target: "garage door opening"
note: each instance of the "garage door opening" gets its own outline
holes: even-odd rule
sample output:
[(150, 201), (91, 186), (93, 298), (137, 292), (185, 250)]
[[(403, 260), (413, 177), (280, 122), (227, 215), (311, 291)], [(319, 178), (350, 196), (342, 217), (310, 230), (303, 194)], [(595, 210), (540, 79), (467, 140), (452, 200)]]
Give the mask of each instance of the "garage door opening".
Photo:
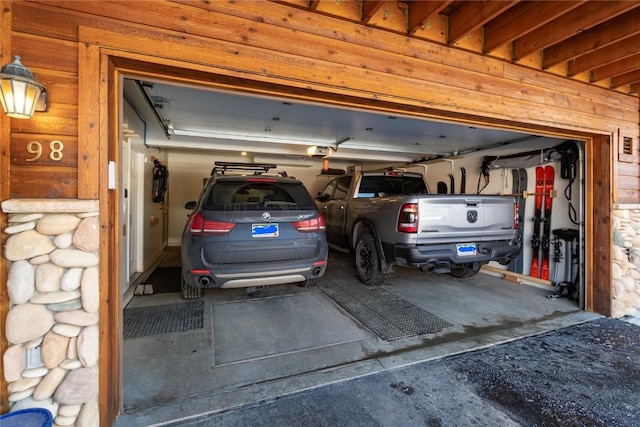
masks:
[[(303, 102), (287, 98), (270, 98), (126, 77), (123, 85), (120, 177), (124, 188), (119, 202), (124, 233), (120, 240), (121, 271), (120, 290), (124, 300), (124, 421), (152, 415), (157, 420), (178, 415), (187, 417), (214, 407), (251, 401), (253, 393), (310, 386), (384, 368), (442, 355), (465, 348), (499, 342), (496, 331), (525, 335), (588, 318), (585, 308), (585, 141), (438, 121)], [(200, 301), (185, 301), (179, 295), (179, 238), (189, 214), (183, 204), (196, 198), (215, 161), (268, 161), (303, 181), (313, 195), (340, 171), (397, 167), (423, 173), (432, 193), (510, 195), (519, 199), (523, 250), (518, 262), (508, 266), (490, 263), (474, 278), (464, 279), (398, 268), (383, 286), (368, 290), (356, 278), (353, 255), (332, 249), (325, 281), (315, 289), (303, 289), (294, 285), (268, 288), (251, 297), (242, 290), (208, 290)], [(160, 164), (168, 170), (166, 195), (161, 203), (153, 200), (153, 176)], [(532, 262), (547, 250), (549, 270), (543, 279), (541, 270), (532, 278)], [(553, 189), (537, 186), (539, 167), (553, 178)], [(154, 276), (175, 283), (175, 289), (161, 290)], [(134, 295), (140, 284), (151, 285), (153, 291)], [(545, 218), (544, 207), (552, 205), (551, 217)]]

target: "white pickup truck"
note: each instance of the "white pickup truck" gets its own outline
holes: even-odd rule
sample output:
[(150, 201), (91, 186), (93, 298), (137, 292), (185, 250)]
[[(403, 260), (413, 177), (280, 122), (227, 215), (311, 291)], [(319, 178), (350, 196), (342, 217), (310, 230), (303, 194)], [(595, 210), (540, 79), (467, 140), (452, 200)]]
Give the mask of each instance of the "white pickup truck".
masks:
[(431, 195), (422, 174), (391, 170), (386, 171), (356, 172), (338, 176), (329, 182), (315, 200), (325, 218), (327, 240), (331, 246), (355, 251), (356, 266), (361, 281), (368, 285), (381, 284), (394, 265), (417, 268), (427, 272), (448, 273), (454, 277), (461, 278), (474, 276), (482, 265), (494, 260), (505, 265), (520, 254), (522, 244), (517, 239), (518, 219), (518, 207), (515, 197), (471, 194), (453, 195)]

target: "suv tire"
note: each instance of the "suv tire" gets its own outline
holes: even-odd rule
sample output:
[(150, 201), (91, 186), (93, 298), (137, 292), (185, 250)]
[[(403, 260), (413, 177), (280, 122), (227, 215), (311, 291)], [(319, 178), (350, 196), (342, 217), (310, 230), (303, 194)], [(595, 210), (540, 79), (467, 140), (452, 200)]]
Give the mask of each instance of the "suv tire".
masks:
[(371, 286), (381, 285), (384, 280), (384, 275), (380, 267), (380, 259), (375, 239), (370, 230), (365, 230), (359, 236), (356, 245), (355, 258), (359, 279), (365, 284)]
[(203, 289), (187, 284), (183, 278), (181, 285), (181, 291), (183, 299), (197, 299), (202, 298), (204, 293)]
[(320, 280), (320, 278), (311, 278), (299, 283), (298, 284), (299, 287), (303, 287), (304, 288), (316, 286), (319, 284)]

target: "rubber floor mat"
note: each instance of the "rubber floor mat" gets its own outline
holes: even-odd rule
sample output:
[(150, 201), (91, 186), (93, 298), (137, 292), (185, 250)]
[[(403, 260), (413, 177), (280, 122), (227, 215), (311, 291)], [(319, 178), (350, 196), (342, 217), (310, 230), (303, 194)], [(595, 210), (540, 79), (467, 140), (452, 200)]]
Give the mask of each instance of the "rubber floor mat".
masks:
[(134, 338), (199, 329), (204, 328), (204, 302), (200, 300), (189, 302), (146, 307), (129, 308), (125, 309), (123, 314), (124, 320), (124, 328), (123, 335), (125, 339)]
[(448, 322), (393, 294), (380, 287), (371, 287), (355, 282), (335, 282), (324, 277), (319, 286), (327, 295), (380, 338), (386, 341), (390, 341), (427, 334), (433, 334), (453, 326)]

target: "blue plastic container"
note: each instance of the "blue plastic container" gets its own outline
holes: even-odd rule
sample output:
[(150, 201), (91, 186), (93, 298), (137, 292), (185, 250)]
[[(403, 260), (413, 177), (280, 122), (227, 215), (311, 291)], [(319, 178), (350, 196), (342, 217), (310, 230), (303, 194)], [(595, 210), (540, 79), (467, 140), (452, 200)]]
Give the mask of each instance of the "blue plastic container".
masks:
[(0, 416), (0, 427), (51, 427), (53, 424), (53, 416), (51, 412), (43, 408), (32, 408), (11, 412)]

